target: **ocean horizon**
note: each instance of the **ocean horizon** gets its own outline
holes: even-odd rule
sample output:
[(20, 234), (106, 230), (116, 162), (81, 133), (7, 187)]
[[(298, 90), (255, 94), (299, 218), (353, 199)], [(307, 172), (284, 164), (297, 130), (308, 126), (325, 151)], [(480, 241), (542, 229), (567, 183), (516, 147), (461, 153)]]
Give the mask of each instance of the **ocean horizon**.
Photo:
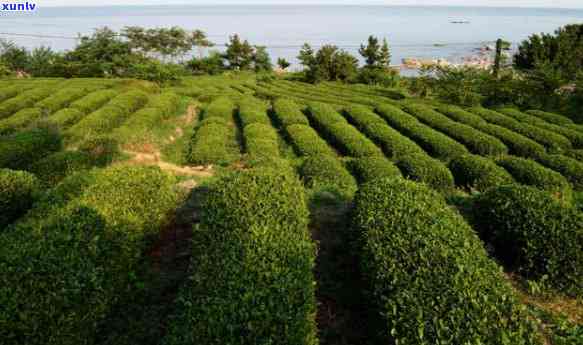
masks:
[[(330, 5), (320, 4), (298, 5), (285, 4), (271, 5), (206, 5), (124, 5), (106, 6), (40, 7), (33, 13), (20, 14), (4, 13), (0, 15), (0, 37), (29, 48), (48, 46), (56, 50), (72, 49), (78, 41), (78, 35), (89, 35), (95, 28), (107, 26), (117, 31), (126, 26), (162, 27), (179, 26), (188, 29), (200, 29), (206, 32), (210, 40), (217, 44), (216, 49), (221, 49), (228, 40), (229, 35), (236, 33), (253, 44), (266, 46), (274, 62), (279, 57), (286, 58), (297, 66), (296, 56), (302, 44), (306, 42), (316, 47), (326, 44), (333, 44), (356, 55), (359, 47), (371, 34), (388, 40), (392, 48), (392, 62), (399, 65), (404, 58), (429, 59), (442, 59), (452, 62), (459, 62), (478, 53), (480, 48), (490, 45), (498, 38), (502, 38), (516, 45), (533, 33), (552, 32), (562, 25), (583, 22), (583, 9), (506, 7), (421, 6), (367, 5)], [(467, 24), (451, 24), (456, 21)]]

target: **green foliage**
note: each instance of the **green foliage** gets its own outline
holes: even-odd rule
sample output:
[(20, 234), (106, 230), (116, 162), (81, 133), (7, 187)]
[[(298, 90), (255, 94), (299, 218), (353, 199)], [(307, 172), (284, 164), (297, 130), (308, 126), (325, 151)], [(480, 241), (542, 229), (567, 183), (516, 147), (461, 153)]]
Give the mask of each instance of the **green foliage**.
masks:
[(52, 152), (59, 151), (62, 147), (62, 140), (60, 134), (52, 128), (48, 127), (39, 127), (17, 133), (11, 136), (0, 137), (0, 168), (6, 168), (16, 170), (25, 170), (32, 163), (44, 157)]
[(348, 124), (346, 120), (336, 111), (328, 105), (323, 103), (311, 103), (308, 108), (308, 112), (315, 125), (319, 132), (323, 134), (334, 146), (339, 148), (344, 153), (348, 156), (353, 157), (382, 156), (382, 151), (371, 141), (354, 127)]
[(192, 277), (183, 288), (177, 301), (177, 315), (172, 321), (163, 345), (212, 344), (286, 344), (317, 345), (315, 285), (313, 272), (316, 250), (308, 232), (309, 214), (302, 186), (294, 175), (263, 169), (230, 174), (213, 183), (201, 209), (205, 210), (202, 215), (200, 226), (196, 227), (193, 236)]
[(498, 139), (492, 136), (483, 133), (469, 126), (456, 122), (426, 106), (419, 104), (411, 103), (404, 105), (405, 109), (426, 124), (444, 133), (463, 144), (473, 153), (480, 155), (498, 155), (508, 153), (508, 148)]
[[(20, 222), (10, 231), (0, 235), (0, 286), (7, 287), (0, 296), (0, 304), (4, 307), (0, 312), (0, 336), (7, 345), (25, 344), (62, 345), (93, 344), (99, 323), (112, 311), (116, 303), (133, 292), (131, 278), (147, 245), (165, 223), (169, 212), (173, 211), (177, 203), (177, 194), (174, 187), (175, 179), (156, 168), (116, 167), (97, 173), (94, 182), (79, 195), (38, 222)], [(60, 293), (46, 293), (52, 291)]]
[(223, 72), (226, 68), (222, 54), (213, 50), (208, 56), (198, 58), (194, 57), (189, 61), (187, 62), (186, 66), (196, 74), (200, 74), (217, 75)]
[(451, 172), (445, 164), (424, 154), (417, 153), (403, 156), (395, 163), (401, 171), (403, 176), (408, 179), (426, 184), (434, 189), (442, 191), (447, 191), (453, 189), (454, 185), (454, 178)]
[(304, 156), (308, 157), (313, 156), (329, 156), (334, 157), (338, 154), (328, 145), (326, 141), (322, 139), (314, 129), (309, 126), (301, 124), (297, 124), (295, 125), (291, 125), (286, 128), (286, 132), (296, 152), (300, 156)]
[(277, 98), (273, 103), (274, 115), (280, 125), (284, 128), (293, 125), (297, 124), (304, 125), (309, 125), (309, 122), (305, 115), (301, 111), (299, 105), (292, 100), (283, 98)]
[(269, 55), (265, 46), (255, 46), (254, 49), (255, 49), (254, 53), (253, 58), (254, 71), (258, 73), (263, 72), (270, 72), (274, 69)]
[(471, 112), (480, 116), (488, 122), (504, 127), (529, 138), (541, 144), (551, 151), (557, 151), (566, 150), (572, 148), (571, 142), (564, 136), (527, 124), (517, 121), (512, 118), (495, 111), (488, 109), (479, 107), (475, 107), (470, 109)]
[(161, 86), (177, 80), (181, 77), (186, 75), (186, 69), (181, 65), (173, 63), (163, 63), (157, 60), (149, 60), (142, 63), (133, 64), (129, 70), (128, 75), (134, 78), (153, 82)]
[(227, 97), (219, 97), (210, 103), (205, 110), (203, 115), (205, 119), (213, 117), (220, 117), (225, 119), (228, 121), (232, 121), (235, 108), (233, 101)]
[(530, 110), (526, 112), (526, 113), (540, 118), (550, 123), (556, 124), (559, 125), (572, 125), (573, 121), (567, 117), (557, 114), (543, 111), (539, 110)]
[(202, 124), (196, 131), (191, 141), (188, 161), (193, 164), (198, 165), (206, 165), (215, 164), (224, 165), (230, 163), (235, 157), (229, 148), (229, 144), (232, 134), (232, 130), (229, 126), (215, 122), (207, 122)]
[(17, 171), (6, 169), (0, 169), (0, 230), (2, 230), (7, 226), (20, 217), (32, 206), (39, 193), (40, 185), (39, 180), (33, 175), (29, 173), (21, 171)]
[(285, 71), (287, 68), (291, 66), (291, 65), (286, 59), (282, 58), (278, 58), (277, 63), (277, 64), (280, 69)]
[(399, 74), (397, 70), (393, 69), (370, 68), (364, 67), (359, 72), (358, 77), (358, 81), (361, 83), (371, 85), (376, 85), (388, 88), (393, 88), (399, 86), (400, 79)]
[(452, 160), (449, 164), (449, 168), (453, 175), (457, 186), (481, 192), (499, 186), (514, 183), (512, 176), (506, 170), (498, 166), (493, 160), (475, 155), (463, 155)]
[(392, 159), (397, 159), (406, 155), (418, 153), (421, 154), (425, 152), (414, 142), (386, 124), (385, 120), (371, 110), (363, 106), (351, 106), (345, 109), (345, 113), (351, 123), (353, 123), (356, 127), (370, 138), (381, 147), (385, 154)]
[(358, 61), (354, 56), (343, 50), (339, 50), (335, 45), (324, 45), (315, 53), (309, 44), (305, 43), (299, 54), (298, 59), (305, 68), (305, 78), (307, 82), (314, 83), (325, 81), (351, 81), (357, 76), (358, 70)]
[(56, 92), (52, 95), (36, 104), (35, 107), (39, 108), (48, 114), (51, 114), (61, 109), (68, 107), (71, 103), (80, 98), (86, 95), (92, 89), (88, 88), (70, 87), (72, 88), (65, 88)]
[(165, 58), (170, 57), (175, 59), (183, 56), (189, 52), (195, 47), (210, 47), (214, 44), (208, 40), (205, 33), (201, 30), (187, 31), (179, 27), (163, 28), (151, 28), (147, 29), (140, 27), (126, 27), (120, 32), (127, 40), (132, 51), (141, 53), (145, 55), (154, 57), (161, 56)]
[(312, 156), (305, 159), (300, 169), (300, 175), (306, 187), (314, 191), (326, 191), (334, 193), (343, 198), (351, 199), (358, 188), (356, 180), (354, 178), (336, 157), (329, 156)]
[(62, 129), (66, 129), (80, 121), (86, 114), (79, 110), (74, 108), (67, 108), (60, 110), (55, 113), (48, 118), (47, 121), (57, 127)]
[(32, 164), (29, 169), (30, 172), (34, 173), (45, 187), (50, 187), (54, 186), (67, 176), (76, 172), (90, 169), (97, 164), (95, 164), (87, 153), (75, 151), (61, 151), (50, 155)]
[(496, 254), (504, 263), (527, 279), (537, 281), (541, 280), (564, 293), (576, 296), (582, 296), (583, 290), (581, 283), (583, 279), (583, 253), (581, 249), (583, 242), (583, 215), (574, 208), (568, 207), (556, 200), (548, 194), (528, 186), (506, 186), (490, 191), (475, 200), (475, 219), (486, 240), (494, 244)]
[(246, 125), (243, 130), (245, 150), (248, 155), (248, 161), (251, 166), (255, 166), (268, 164), (279, 158), (280, 154), (279, 150), (278, 135), (274, 128), (269, 125), (258, 123)]
[(446, 105), (440, 105), (438, 108), (440, 112), (457, 121), (473, 127), (483, 132), (498, 138), (508, 147), (510, 153), (521, 157), (534, 158), (545, 153), (545, 148), (533, 140), (504, 127), (497, 125), (488, 123), (481, 117), (456, 106)]
[(76, 109), (80, 111), (84, 114), (88, 114), (97, 110), (116, 96), (118, 92), (111, 90), (102, 90), (93, 92), (78, 100), (72, 103), (70, 106), (71, 109)]
[(250, 43), (246, 40), (242, 41), (238, 34), (229, 37), (229, 43), (226, 44), (227, 49), (226, 50), (224, 56), (228, 63), (230, 68), (236, 70), (247, 70), (252, 68), (253, 61), (254, 50)]
[(400, 170), (391, 162), (383, 157), (365, 157), (351, 160), (348, 163), (349, 168), (360, 184), (366, 183), (379, 178), (396, 177), (402, 177)]
[(0, 119), (5, 118), (23, 109), (33, 107), (35, 103), (49, 96), (55, 90), (50, 87), (42, 87), (40, 88), (36, 88), (29, 90), (24, 91), (17, 96), (9, 99), (0, 104)]
[(497, 164), (508, 171), (518, 183), (536, 187), (541, 190), (548, 192), (558, 198), (566, 201), (570, 201), (572, 197), (572, 188), (567, 179), (557, 172), (545, 167), (533, 160), (509, 156), (497, 159)]
[(148, 101), (149, 95), (139, 90), (132, 90), (113, 98), (107, 105), (88, 115), (80, 121), (67, 130), (67, 135), (75, 140), (79, 140), (86, 137), (97, 136), (110, 131), (118, 127), (126, 121), (130, 115), (145, 105)]
[(574, 189), (578, 191), (583, 191), (583, 163), (573, 158), (568, 157), (560, 155), (543, 155), (538, 158), (538, 162), (547, 167), (561, 174), (572, 184)]
[(12, 134), (27, 127), (30, 124), (43, 118), (46, 114), (41, 109), (37, 108), (26, 108), (19, 111), (13, 115), (5, 119), (0, 120), (0, 135), (7, 135)]
[(439, 194), (422, 185), (398, 178), (385, 178), (366, 184), (356, 195), (352, 222), (355, 235), (355, 248), (358, 255), (366, 295), (364, 299), (370, 307), (369, 335), (379, 343), (416, 344), (538, 344), (534, 328), (528, 321), (517, 299), (498, 266), (488, 256), (481, 242), (471, 228), (456, 211), (449, 207)]
[(244, 128), (248, 125), (255, 123), (261, 123), (266, 125), (270, 125), (271, 123), (269, 116), (267, 114), (267, 105), (259, 101), (253, 97), (246, 97), (238, 101), (238, 113), (240, 122), (242, 127)]
[(105, 166), (110, 164), (120, 156), (121, 152), (120, 153), (119, 143), (113, 138), (105, 134), (93, 137), (91, 137), (81, 142), (78, 148), (79, 152), (88, 156), (93, 164), (97, 166)]
[(468, 153), (468, 150), (462, 145), (444, 134), (437, 131), (421, 123), (413, 116), (392, 105), (384, 104), (377, 107), (377, 112), (394, 128), (398, 130), (403, 134), (412, 139), (420, 146), (432, 156), (447, 161), (459, 156)]

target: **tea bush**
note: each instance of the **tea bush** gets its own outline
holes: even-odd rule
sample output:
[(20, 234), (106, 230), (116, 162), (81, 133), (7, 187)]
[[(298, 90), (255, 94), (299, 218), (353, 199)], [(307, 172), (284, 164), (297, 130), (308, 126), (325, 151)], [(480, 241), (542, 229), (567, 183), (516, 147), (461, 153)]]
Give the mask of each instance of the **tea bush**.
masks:
[(474, 155), (465, 155), (456, 158), (449, 163), (449, 168), (453, 175), (457, 186), (467, 188), (482, 192), (495, 187), (513, 183), (514, 181), (511, 175), (503, 168), (499, 166), (493, 161), (487, 158)]
[(535, 116), (544, 120), (547, 122), (559, 125), (571, 125), (575, 123), (572, 120), (567, 117), (561, 115), (548, 112), (546, 112), (538, 110), (530, 110), (526, 112), (526, 113), (530, 115)]
[(363, 184), (379, 178), (394, 177), (402, 177), (400, 170), (390, 161), (383, 157), (365, 157), (351, 160), (348, 164), (349, 168), (357, 179), (359, 183)]
[(280, 98), (273, 101), (273, 107), (274, 115), (281, 127), (285, 128), (289, 126), (298, 124), (303, 125), (309, 125), (309, 122), (305, 115), (302, 113), (300, 108), (298, 104), (292, 100), (288, 99)]
[(373, 181), (363, 186), (355, 196), (355, 208), (352, 214), (352, 226), (356, 238), (354, 247), (358, 255), (366, 295), (365, 300), (370, 307), (369, 335), (384, 344), (437, 344), (441, 343), (462, 344), (538, 344), (535, 333), (512, 290), (496, 263), (489, 258), (480, 240), (459, 213), (450, 208), (439, 194), (420, 184), (398, 178), (386, 178)]
[(45, 116), (41, 109), (37, 108), (26, 108), (19, 111), (13, 115), (7, 118), (0, 120), (0, 135), (7, 135), (15, 133), (20, 130), (25, 129), (27, 126), (35, 121), (39, 120)]
[(11, 223), (23, 215), (33, 204), (40, 191), (40, 184), (38, 179), (33, 175), (29, 173), (21, 171), (17, 171), (6, 169), (0, 169), (0, 232)]
[(548, 192), (565, 201), (570, 201), (572, 197), (572, 188), (567, 179), (557, 172), (547, 168), (533, 160), (509, 156), (497, 159), (497, 164), (508, 171), (518, 183), (535, 187)]
[(97, 110), (108, 102), (117, 95), (118, 95), (119, 91), (113, 90), (99, 90), (91, 93), (74, 102), (70, 106), (70, 108), (78, 110), (84, 114), (88, 114), (93, 112)]
[(454, 188), (454, 178), (447, 166), (438, 160), (430, 157), (425, 154), (413, 154), (402, 157), (396, 163), (402, 174), (405, 178), (424, 183), (437, 190), (446, 191)]
[(298, 155), (307, 157), (314, 156), (330, 156), (335, 157), (336, 153), (328, 144), (324, 139), (322, 139), (314, 129), (308, 126), (300, 124), (287, 126), (286, 131), (294, 148)]
[(574, 208), (566, 206), (547, 193), (540, 191), (533, 187), (523, 186), (505, 186), (488, 192), (476, 198), (474, 210), (476, 222), (485, 239), (494, 244), (496, 255), (510, 268), (517, 271), (528, 280), (542, 280), (550, 286), (570, 295), (583, 296), (583, 250), (583, 214)]
[(0, 137), (0, 168), (6, 168), (16, 170), (26, 170), (30, 164), (44, 157), (51, 152), (59, 151), (62, 147), (62, 140), (60, 134), (52, 128), (48, 127), (38, 127), (25, 131), (19, 132), (11, 136)]
[(338, 159), (330, 156), (313, 156), (305, 159), (300, 169), (300, 175), (306, 187), (315, 191), (327, 191), (332, 192), (343, 198), (351, 199), (358, 188), (356, 180), (354, 178), (342, 164)]
[(269, 169), (230, 173), (212, 184), (202, 207), (205, 211), (202, 215), (200, 226), (194, 229), (193, 242), (192, 275), (187, 284), (183, 287), (177, 300), (177, 315), (172, 321), (163, 345), (212, 344), (285, 344), (318, 345), (315, 317), (316, 309), (314, 273), (315, 249), (308, 230), (309, 216), (302, 186), (294, 176)]
[(559, 173), (565, 177), (573, 186), (575, 190), (579, 191), (583, 191), (583, 163), (575, 159), (560, 155), (544, 155), (539, 157), (538, 162), (547, 167)]

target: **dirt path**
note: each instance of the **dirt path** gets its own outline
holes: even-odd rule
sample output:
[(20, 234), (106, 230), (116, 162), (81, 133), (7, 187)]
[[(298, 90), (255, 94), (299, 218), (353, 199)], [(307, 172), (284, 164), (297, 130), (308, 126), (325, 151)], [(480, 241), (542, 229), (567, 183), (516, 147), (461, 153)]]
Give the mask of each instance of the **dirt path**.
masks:
[(156, 166), (165, 171), (173, 173), (177, 175), (184, 176), (207, 177), (213, 177), (213, 168), (201, 166), (196, 167), (182, 166), (177, 165), (161, 160), (159, 151), (152, 154), (123, 150), (124, 153), (132, 156), (128, 162), (131, 164), (139, 165)]
[[(190, 104), (187, 109), (186, 113), (181, 117), (181, 123), (185, 126), (192, 125), (198, 117), (198, 104)], [(175, 130), (175, 134), (170, 136), (168, 139), (168, 143), (173, 143), (184, 135), (184, 131), (182, 126), (177, 126)]]

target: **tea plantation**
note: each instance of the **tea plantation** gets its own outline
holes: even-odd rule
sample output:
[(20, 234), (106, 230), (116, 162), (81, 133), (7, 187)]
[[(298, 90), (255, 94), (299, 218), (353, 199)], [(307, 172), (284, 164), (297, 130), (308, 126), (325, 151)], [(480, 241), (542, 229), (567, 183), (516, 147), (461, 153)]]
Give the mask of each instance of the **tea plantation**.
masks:
[(534, 344), (583, 345), (583, 127), (564, 116), (535, 110), (467, 108), (412, 98), (399, 90), (328, 82), (314, 85), (281, 79), (261, 81), (249, 74), (188, 78), (164, 88), (147, 82), (121, 79), (29, 79), (0, 81), (0, 345), (152, 344), (173, 345), (457, 344), (462, 345)]

